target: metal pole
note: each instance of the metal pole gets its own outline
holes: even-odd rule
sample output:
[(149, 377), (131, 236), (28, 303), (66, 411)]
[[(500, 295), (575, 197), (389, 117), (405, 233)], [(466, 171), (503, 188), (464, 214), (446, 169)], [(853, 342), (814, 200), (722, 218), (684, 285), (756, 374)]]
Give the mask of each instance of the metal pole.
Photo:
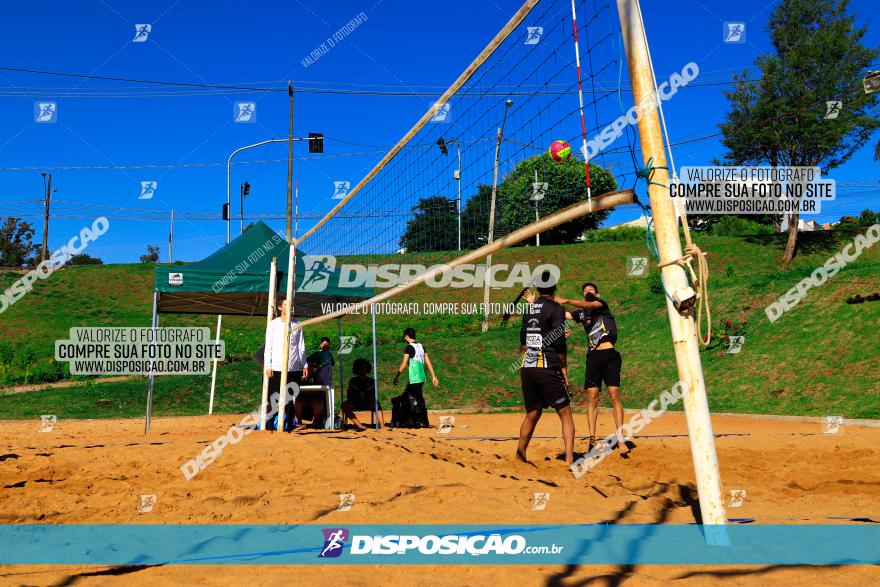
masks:
[[(343, 354), (340, 352), (338, 352), (339, 362), (339, 366), (340, 394), (344, 394), (344, 375)], [(337, 326), (338, 336), (337, 338), (340, 344), (340, 351), (341, 349), (341, 316), (337, 320)]]
[(283, 349), (282, 354), (283, 368), (280, 374), (280, 381), (281, 397), (279, 402), (278, 429), (283, 431), (285, 411), (287, 381), (288, 377), (290, 342), (290, 321), (293, 310), (293, 303), (295, 272), (295, 248), (296, 244), (292, 236), (293, 178), (293, 89), (290, 80), (288, 84), (289, 104), (288, 168), (286, 227), (286, 235), (289, 246), (288, 253), (288, 268), (286, 292), (286, 298), (288, 305), (288, 311), (283, 314)]
[[(145, 423), (145, 435), (149, 433), (150, 429), (152, 408), (152, 400), (154, 384), (154, 364), (151, 360), (150, 367), (147, 400)], [(154, 290), (151, 326), (154, 331), (154, 341), (155, 339), (155, 330), (158, 324), (157, 305), (158, 291)]]
[(379, 427), (378, 409), (379, 405), (378, 382), (377, 348), (376, 325), (375, 305), (371, 304), (372, 334), (374, 384), (374, 408), (375, 426), (378, 431)]
[[(535, 216), (536, 222), (539, 221), (538, 201), (536, 199), (535, 204)], [(540, 233), (539, 233), (537, 234), (536, 235), (536, 246), (540, 247)]]
[[(493, 184), (491, 195), (489, 223), (487, 241), (487, 246), (493, 242), (494, 236), (495, 213), (500, 154), (500, 150), (507, 113), (513, 101), (508, 99), (505, 103), (505, 107), (502, 124), (497, 131), (497, 136), (494, 165)], [(481, 328), (483, 333), (487, 332), (489, 323), (489, 297), (491, 274), (492, 255), (490, 253), (486, 258), (486, 271), (484, 284), (483, 307), (484, 314)]]
[[(227, 180), (226, 184), (227, 202), (227, 208), (230, 204), (231, 176), (231, 163), (234, 156), (243, 151), (247, 150), (271, 143), (287, 143), (293, 140), (309, 140), (307, 139), (270, 139), (242, 147), (234, 150), (227, 160)], [(229, 215), (230, 218), (227, 222), (227, 245), (231, 239), (230, 231), (231, 215), (231, 207)]]
[(589, 168), (589, 160), (587, 152), (586, 126), (585, 124), (583, 94), (581, 76), (580, 59), (578, 37), (578, 28), (576, 16), (576, 11), (575, 0), (571, 0), (571, 4), (574, 36), (574, 44), (576, 61), (580, 115), (582, 126), (582, 149), (584, 158), (585, 180), (587, 191), (588, 200), (591, 204), (591, 180)]
[(292, 218), (292, 205), (293, 151), (293, 127), (294, 105), (294, 97), (292, 83), (289, 80), (288, 84), (289, 106), (289, 126), (288, 149), (288, 179), (286, 231), (287, 238), (288, 242), (292, 242), (292, 234), (291, 230)]
[[(213, 363), (211, 385), (209, 399), (209, 415), (213, 415), (213, 408), (217, 375), (218, 361), (215, 359)], [(218, 315), (216, 335), (216, 342), (219, 343), (221, 333), (222, 315)]]
[[(538, 204), (539, 200), (535, 197), (535, 218), (537, 223), (540, 220), (539, 215)], [(540, 233), (536, 233), (536, 246), (540, 247)], [(535, 169), (535, 184), (539, 183), (538, 182), (538, 178), (537, 169)]]
[[(276, 305), (275, 301), (276, 297), (277, 257), (273, 257), (270, 267), (269, 288), (268, 296), (266, 329), (268, 330), (271, 323)], [(265, 372), (267, 366), (271, 369), (271, 365), (264, 364), (260, 412), (259, 429), (264, 431), (266, 428), (267, 408), (269, 379)]]
[(457, 140), (456, 142), (458, 161), (458, 175), (457, 179), (458, 187), (458, 250), (461, 251), (462, 247), (462, 211), (461, 188), (461, 174), (462, 170), (461, 161), (461, 148), (460, 144)]
[(243, 205), (244, 191), (244, 187), (242, 183), (240, 186), (240, 234), (243, 234), (243, 222), (244, 212)]
[(169, 258), (168, 262), (173, 264), (173, 237), (174, 215), (174, 211), (172, 208), (171, 213), (171, 221), (169, 237)]
[(46, 262), (47, 257), (49, 222), (50, 211), (51, 189), (52, 178), (51, 174), (48, 174), (48, 185), (46, 181), (47, 175), (44, 171), (43, 175), (45, 192), (44, 209), (44, 225), (41, 254), (41, 262)]
[[(688, 392), (684, 394), (683, 400), (691, 447), (703, 524), (714, 525), (715, 531), (706, 534), (706, 542), (717, 544), (723, 542), (720, 525), (726, 524), (726, 515), (722, 499), (720, 474), (699, 351), (699, 346), (692, 311), (678, 312), (667, 295), (667, 305), (679, 379), (687, 383)], [(678, 221), (671, 199), (662, 184), (669, 184), (666, 155), (657, 111), (655, 106), (643, 109), (638, 121), (639, 134), (645, 163), (653, 156), (655, 167), (655, 174), (648, 188), (661, 265), (673, 262), (683, 256), (678, 231)], [(626, 49), (634, 103), (647, 104), (654, 91), (654, 75), (649, 63), (648, 48), (638, 0), (616, 0)], [(662, 267), (661, 275), (666, 288), (672, 293), (689, 286), (684, 268), (673, 263)]]

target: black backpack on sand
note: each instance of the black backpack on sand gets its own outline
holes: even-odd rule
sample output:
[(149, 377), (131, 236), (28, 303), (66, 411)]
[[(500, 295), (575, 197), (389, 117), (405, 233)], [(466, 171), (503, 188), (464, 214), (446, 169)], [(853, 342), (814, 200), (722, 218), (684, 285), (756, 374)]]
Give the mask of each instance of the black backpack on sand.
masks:
[(412, 394), (405, 392), (399, 396), (392, 398), (392, 427), (397, 428), (416, 428), (429, 427), (427, 415), (427, 411), (424, 401), (420, 401)]

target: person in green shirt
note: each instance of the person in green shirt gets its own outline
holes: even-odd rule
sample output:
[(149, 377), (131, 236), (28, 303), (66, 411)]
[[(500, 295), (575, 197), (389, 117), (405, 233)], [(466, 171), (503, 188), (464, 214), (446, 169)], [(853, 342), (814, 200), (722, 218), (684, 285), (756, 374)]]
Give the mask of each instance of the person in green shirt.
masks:
[(408, 374), (408, 384), (403, 392), (415, 398), (421, 408), (425, 419), (420, 424), (427, 427), (427, 411), (424, 400), (422, 388), (426, 380), (426, 368), (431, 377), (432, 382), (435, 387), (439, 386), (439, 381), (435, 373), (429, 356), (423, 345), (416, 341), (416, 334), (414, 328), (407, 328), (404, 332), (404, 339), (407, 344), (402, 361), (393, 379), (393, 385), (397, 384), (401, 374), (406, 370)]

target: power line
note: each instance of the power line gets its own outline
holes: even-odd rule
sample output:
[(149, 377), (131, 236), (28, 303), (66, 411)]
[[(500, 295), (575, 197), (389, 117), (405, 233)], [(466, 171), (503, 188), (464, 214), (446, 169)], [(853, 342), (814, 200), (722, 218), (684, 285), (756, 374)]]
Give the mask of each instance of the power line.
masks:
[[(0, 67), (0, 71), (107, 81), (112, 81), (169, 87), (209, 89), (210, 90), (232, 90), (236, 92), (287, 93), (287, 88), (265, 87), (249, 87), (239, 84), (212, 84), (106, 76), (9, 67)], [(408, 90), (384, 90), (302, 87), (295, 88), (298, 93), (402, 97), (436, 97), (442, 95), (442, 90), (434, 91), (413, 91), (411, 86), (407, 85)], [(44, 96), (53, 91), (77, 92), (82, 97), (114, 97), (111, 92), (122, 92), (121, 97), (142, 97), (132, 93), (133, 89), (123, 88), (116, 90), (110, 88), (89, 90), (88, 88), (33, 88), (23, 89), (13, 86), (3, 86), (9, 93), (0, 95), (39, 95)], [(478, 98), (499, 96), (567, 95), (577, 93), (574, 89), (530, 91), (506, 91), (498, 85), (491, 91), (480, 91), (476, 86), (472, 91), (456, 93), (460, 97), (474, 97)], [(732, 85), (739, 82), (734, 80), (712, 82), (690, 82), (687, 87), (707, 87)], [(616, 93), (620, 91), (628, 92), (632, 90), (615, 86), (611, 87), (595, 87), (586, 93)], [(142, 93), (143, 97), (152, 96), (163, 97), (179, 95), (171, 93)], [(739, 81), (760, 81), (760, 78), (751, 78)], [(220, 92), (211, 94), (187, 94), (190, 95), (222, 95)], [(316, 84), (322, 82), (299, 82), (306, 84)], [(77, 97), (72, 94), (64, 97)]]

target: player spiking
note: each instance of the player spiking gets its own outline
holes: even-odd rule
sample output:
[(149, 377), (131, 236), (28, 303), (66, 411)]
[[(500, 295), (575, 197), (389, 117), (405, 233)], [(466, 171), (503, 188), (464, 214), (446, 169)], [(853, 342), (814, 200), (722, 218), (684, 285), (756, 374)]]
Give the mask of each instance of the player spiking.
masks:
[(568, 392), (566, 330), (565, 309), (553, 299), (556, 289), (555, 278), (546, 270), (542, 275), (538, 289), (539, 299), (529, 299), (530, 303), (523, 316), (520, 337), (522, 360), (520, 372), (524, 404), (527, 413), (521, 425), (516, 458), (527, 463), (526, 452), (536, 426), (542, 414), (543, 409), (551, 406), (556, 410), (561, 422), (566, 466), (573, 463), (574, 427)]

